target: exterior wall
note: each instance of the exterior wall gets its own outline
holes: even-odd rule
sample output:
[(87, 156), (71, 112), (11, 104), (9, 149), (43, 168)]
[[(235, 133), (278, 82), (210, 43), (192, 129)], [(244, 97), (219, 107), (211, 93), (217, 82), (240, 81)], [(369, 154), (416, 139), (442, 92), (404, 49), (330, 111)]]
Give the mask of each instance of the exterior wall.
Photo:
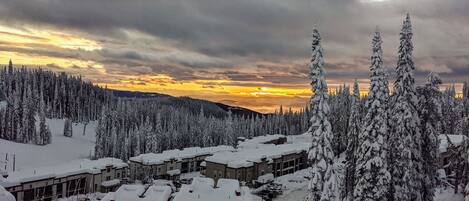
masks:
[[(73, 195), (97, 192), (102, 192), (101, 182), (107, 179), (123, 179), (127, 177), (127, 168), (115, 169), (117, 168), (111, 168), (108, 173), (106, 169), (101, 170), (101, 173), (94, 174), (86, 173), (78, 174), (60, 178), (51, 178), (28, 182), (22, 183), (21, 185), (7, 188), (6, 189), (14, 195), (17, 201), (49, 201)], [(118, 174), (120, 178), (116, 178)]]
[(171, 160), (166, 162), (165, 160), (166, 170), (165, 174), (168, 171), (179, 169), (180, 171), (181, 167), (181, 162), (176, 160)]
[(219, 178), (237, 179), (241, 182), (246, 182), (247, 185), (251, 185), (259, 176), (270, 173), (274, 174), (274, 177), (282, 176), (283, 175), (292, 173), (307, 167), (306, 163), (307, 159), (307, 151), (302, 151), (304, 152), (284, 155), (282, 157), (275, 159), (270, 163), (266, 160), (258, 163), (254, 163), (254, 165), (250, 167), (231, 168), (226, 166), (226, 164), (222, 164), (206, 161), (206, 165), (205, 176), (214, 179), (216, 183)]
[[(207, 161), (206, 162), (206, 175), (204, 176), (214, 179), (215, 183), (218, 181), (218, 178), (225, 178), (227, 173), (225, 172), (227, 168), (226, 169), (226, 165), (222, 164), (215, 163)], [(231, 169), (230, 171), (230, 175), (235, 175), (235, 172), (231, 172)], [(234, 176), (230, 176), (230, 178), (235, 178)]]

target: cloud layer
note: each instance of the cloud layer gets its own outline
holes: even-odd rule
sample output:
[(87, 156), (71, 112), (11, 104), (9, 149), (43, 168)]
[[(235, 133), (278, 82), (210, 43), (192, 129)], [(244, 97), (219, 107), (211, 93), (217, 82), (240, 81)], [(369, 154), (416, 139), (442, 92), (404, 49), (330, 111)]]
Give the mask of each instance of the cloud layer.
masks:
[(52, 69), (81, 74), (92, 81), (112, 87), (169, 93), (175, 95), (186, 95), (232, 103), (263, 111), (269, 111), (281, 104), (296, 107), (303, 105), (309, 97), (307, 72), (310, 50), (310, 33), (314, 25), (321, 31), (325, 51), (327, 76), (330, 86), (349, 83), (356, 78), (361, 80), (365, 89), (368, 72), (371, 34), (378, 25), (384, 39), (385, 63), (391, 73), (394, 66), (400, 28), (405, 13), (410, 11), (414, 28), (414, 41), (418, 80), (422, 80), (429, 71), (439, 72), (446, 82), (461, 82), (469, 79), (469, 1), (465, 0), (313, 0), (282, 1), (278, 0), (200, 0), (196, 1), (182, 0), (130, 0), (16, 0), (12, 1), (0, 1), (0, 59), (11, 57), (18, 63), (42, 65)]

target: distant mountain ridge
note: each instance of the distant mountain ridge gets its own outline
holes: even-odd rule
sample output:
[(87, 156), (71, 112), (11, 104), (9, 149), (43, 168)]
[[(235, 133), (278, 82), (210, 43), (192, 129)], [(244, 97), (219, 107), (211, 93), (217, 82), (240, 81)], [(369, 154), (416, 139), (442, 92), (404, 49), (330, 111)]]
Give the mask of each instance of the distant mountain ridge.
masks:
[(185, 107), (194, 112), (199, 112), (202, 106), (206, 114), (211, 114), (215, 116), (220, 117), (226, 116), (228, 111), (231, 111), (233, 115), (246, 116), (254, 116), (258, 115), (260, 116), (267, 115), (262, 113), (242, 107), (236, 106), (227, 105), (222, 103), (199, 99), (195, 99), (190, 97), (175, 97), (170, 95), (152, 92), (127, 91), (123, 90), (111, 90), (114, 96), (124, 98), (149, 98), (154, 99), (164, 105), (170, 105), (174, 106)]

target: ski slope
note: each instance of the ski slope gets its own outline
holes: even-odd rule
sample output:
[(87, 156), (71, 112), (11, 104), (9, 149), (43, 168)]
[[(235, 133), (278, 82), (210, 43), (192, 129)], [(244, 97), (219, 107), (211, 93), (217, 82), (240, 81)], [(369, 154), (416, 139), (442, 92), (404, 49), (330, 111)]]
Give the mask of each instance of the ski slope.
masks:
[[(89, 158), (94, 149), (96, 122), (90, 122), (86, 128), (85, 135), (83, 135), (83, 129), (84, 125), (80, 123), (73, 123), (73, 134), (72, 138), (63, 136), (64, 119), (47, 119), (47, 124), (48, 124), (52, 134), (52, 143), (44, 146), (40, 146), (31, 144), (24, 144), (0, 139), (0, 170), (13, 171), (13, 155), (15, 158), (15, 169), (20, 170), (52, 165), (64, 163), (77, 159)], [(7, 154), (9, 158), (5, 158)]]

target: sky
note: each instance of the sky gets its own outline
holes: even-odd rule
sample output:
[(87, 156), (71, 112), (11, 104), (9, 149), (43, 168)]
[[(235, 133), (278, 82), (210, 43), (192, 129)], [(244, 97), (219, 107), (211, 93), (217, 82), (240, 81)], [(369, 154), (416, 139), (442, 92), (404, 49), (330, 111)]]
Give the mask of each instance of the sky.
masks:
[(315, 26), (321, 33), (325, 59), (326, 78), (331, 90), (345, 83), (349, 85), (357, 78), (363, 93), (367, 91), (371, 49), (371, 37), (377, 26), (383, 38), (384, 60), (392, 84), (399, 39), (399, 32), (406, 13), (410, 12), (414, 34), (414, 55), (417, 83), (421, 85), (430, 71), (439, 73), (446, 85), (453, 83), (460, 89), (462, 81), (469, 81), (469, 0), (461, 0), (245, 0), (17, 0), (0, 0), (0, 63), (6, 64), (10, 58), (14, 64), (45, 68), (55, 71), (81, 75), (96, 84), (116, 89), (153, 92), (204, 99), (245, 107), (262, 112), (271, 112), (280, 106), (298, 109), (306, 104), (311, 94), (308, 76), (308, 65), (311, 53), (311, 32)]

